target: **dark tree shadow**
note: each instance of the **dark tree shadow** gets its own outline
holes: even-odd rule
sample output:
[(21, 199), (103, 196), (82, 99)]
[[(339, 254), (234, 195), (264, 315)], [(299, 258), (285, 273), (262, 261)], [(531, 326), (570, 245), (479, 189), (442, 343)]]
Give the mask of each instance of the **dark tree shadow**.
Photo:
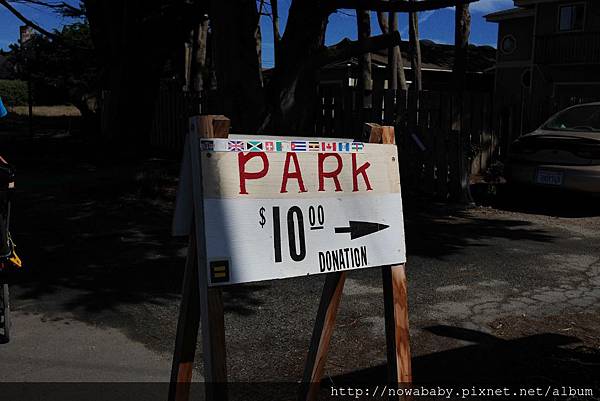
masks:
[[(13, 280), (15, 298), (22, 300), (38, 300), (50, 295), (56, 303), (48, 308), (57, 311), (81, 312), (89, 317), (96, 313), (115, 310), (121, 305), (145, 303), (173, 303), (180, 295), (188, 239), (172, 237), (170, 231), (180, 163), (174, 158), (125, 154), (77, 139), (46, 138), (18, 143), (3, 155), (17, 166), (17, 189), (13, 198), (12, 232), (25, 265), (25, 274)], [(225, 310), (235, 313), (249, 314), (261, 303), (257, 295), (265, 286), (253, 285), (224, 289)], [(44, 311), (43, 302), (37, 305)]]
[[(60, 138), (51, 137), (19, 141), (3, 153), (17, 168), (17, 190), (14, 201), (12, 231), (28, 273), (16, 286), (15, 296), (21, 300), (38, 300), (50, 295), (57, 304), (47, 308), (60, 311), (79, 311), (89, 314), (115, 310), (120, 306), (144, 303), (172, 303), (180, 294), (185, 258), (186, 239), (171, 237), (170, 230), (179, 169), (179, 160), (159, 153), (142, 156), (70, 137)], [(406, 198), (405, 215), (408, 254), (430, 257), (441, 257), (458, 252), (467, 247), (485, 246), (493, 238), (550, 242), (554, 237), (524, 221), (476, 218), (462, 210), (423, 206)], [(260, 294), (270, 285), (266, 283), (261, 285), (248, 285), (225, 288), (224, 295), (226, 311), (243, 315), (252, 314), (261, 304)]]
[[(549, 333), (539, 334), (508, 340), (501, 339), (490, 334), (458, 327), (441, 325), (424, 328), (429, 332), (438, 336), (464, 341), (472, 344), (457, 348), (416, 357), (412, 361), (414, 385), (451, 385), (468, 387), (487, 384), (494, 385), (549, 385), (560, 386), (572, 384), (580, 384), (597, 390), (600, 386), (600, 351), (576, 345), (582, 341), (575, 337)], [(331, 385), (352, 385), (374, 383), (386, 384), (387, 370), (386, 364), (353, 372), (324, 380), (322, 384), (322, 395), (327, 399)]]
[(431, 257), (441, 257), (459, 252), (466, 247), (482, 247), (487, 246), (485, 240), (492, 238), (507, 239), (513, 241), (521, 241), (550, 242), (555, 238), (546, 231), (535, 227), (530, 221), (475, 217), (464, 209), (443, 205), (429, 205), (417, 204), (413, 201), (407, 199), (404, 212), (407, 250), (407, 254)]

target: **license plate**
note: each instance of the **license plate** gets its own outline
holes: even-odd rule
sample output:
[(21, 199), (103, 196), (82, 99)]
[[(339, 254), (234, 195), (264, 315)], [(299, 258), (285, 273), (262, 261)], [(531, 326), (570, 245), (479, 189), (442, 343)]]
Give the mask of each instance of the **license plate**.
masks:
[(558, 186), (562, 185), (563, 181), (563, 174), (562, 172), (543, 170), (537, 170), (536, 181), (539, 184)]

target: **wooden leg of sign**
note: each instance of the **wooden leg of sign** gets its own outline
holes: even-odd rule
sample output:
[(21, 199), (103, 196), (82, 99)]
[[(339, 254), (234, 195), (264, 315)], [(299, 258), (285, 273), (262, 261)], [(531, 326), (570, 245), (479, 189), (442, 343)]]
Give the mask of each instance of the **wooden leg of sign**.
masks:
[(206, 329), (202, 328), (202, 334), (204, 338), (208, 337), (208, 341), (203, 342), (204, 348), (208, 344), (211, 352), (203, 351), (204, 358), (211, 358), (210, 365), (205, 362), (205, 371), (209, 365), (213, 373), (210, 375), (205, 372), (206, 386), (206, 401), (227, 401), (228, 397), (227, 386), (226, 355), (225, 330), (224, 321), (224, 312), (222, 296), (222, 290), (219, 288), (208, 288), (207, 294), (209, 307), (206, 320), (202, 319), (202, 326), (206, 325)]
[(210, 401), (216, 400), (227, 401), (226, 347), (225, 342), (224, 312), (221, 288), (208, 288), (208, 280), (206, 276), (206, 258), (203, 252), (197, 252), (205, 249), (205, 241), (203, 229), (197, 231), (197, 227), (203, 227), (203, 211), (201, 206), (202, 193), (201, 174), (198, 150), (198, 138), (227, 138), (230, 127), (230, 121), (226, 116), (212, 115), (194, 117), (190, 118), (190, 133), (184, 156), (189, 158), (191, 167), (189, 173), (192, 178), (191, 187), (183, 190), (193, 192), (190, 209), (194, 210), (194, 222), (190, 229), (190, 240), (184, 276), (183, 291), (169, 390), (169, 401), (185, 401), (189, 399), (199, 326), (201, 326), (204, 363), (205, 391), (205, 400)]
[(325, 282), (319, 307), (314, 327), (306, 364), (301, 392), (300, 400), (315, 400), (318, 394), (321, 379), (323, 372), (330, 341), (332, 335), (338, 308), (341, 298), (346, 276), (346, 272), (337, 272), (326, 275)]
[(196, 251), (194, 230), (192, 230), (184, 273), (184, 277), (182, 293), (182, 299), (179, 314), (175, 347), (168, 398), (169, 401), (187, 401), (189, 397), (190, 386), (192, 379), (193, 365), (196, 349), (200, 315), (198, 276), (198, 270), (196, 266)]
[[(197, 262), (195, 231), (193, 231), (190, 240), (184, 275), (183, 293), (180, 310), (169, 392), (168, 401), (189, 401), (190, 388), (192, 380), (193, 368), (201, 316), (200, 297), (203, 295), (199, 289), (199, 279)], [(209, 344), (209, 352), (203, 351), (205, 358), (210, 358), (209, 363), (205, 365), (211, 372), (205, 372), (206, 384), (206, 400), (227, 400), (226, 352), (222, 292), (219, 288), (208, 288), (206, 293), (208, 306), (206, 323), (202, 329), (203, 338), (209, 339), (204, 344)]]
[(387, 347), (388, 373), (388, 380), (390, 385), (394, 385), (400, 383), (411, 383), (412, 379), (411, 366), (411, 358), (409, 340), (408, 307), (407, 296), (407, 283), (404, 264), (396, 266), (386, 266), (382, 268), (384, 297), (386, 339)]

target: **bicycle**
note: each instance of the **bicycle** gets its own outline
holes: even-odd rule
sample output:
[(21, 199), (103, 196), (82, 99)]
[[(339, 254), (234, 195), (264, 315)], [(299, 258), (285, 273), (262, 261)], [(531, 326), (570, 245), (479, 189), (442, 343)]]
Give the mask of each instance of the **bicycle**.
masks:
[(8, 284), (3, 284), (0, 293), (0, 327), (2, 330), (2, 338), (4, 339), (4, 343), (10, 341), (10, 331), (11, 327), (10, 312), (9, 289)]
[[(15, 246), (10, 235), (9, 229), (10, 211), (10, 193), (14, 188), (14, 171), (10, 165), (0, 156), (0, 282), (22, 266), (21, 261), (15, 251)], [(1, 286), (0, 291), (0, 328), (3, 342), (8, 342), (10, 339), (11, 327), (9, 290), (8, 283), (4, 282)]]

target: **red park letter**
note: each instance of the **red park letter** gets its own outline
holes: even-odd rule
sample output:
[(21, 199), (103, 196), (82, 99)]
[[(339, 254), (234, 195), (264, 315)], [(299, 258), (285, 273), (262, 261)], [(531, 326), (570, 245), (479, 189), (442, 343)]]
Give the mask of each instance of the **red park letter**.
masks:
[[(269, 162), (267, 157), (264, 152), (251, 152), (244, 154), (243, 152), (239, 152), (238, 155), (239, 176), (240, 184), (240, 194), (249, 194), (246, 190), (246, 180), (253, 179), (259, 179), (265, 177), (268, 171), (269, 167)], [(246, 172), (245, 167), (247, 162), (256, 157), (260, 157), (263, 163), (263, 167), (260, 171), (256, 172)]]
[[(335, 188), (335, 192), (342, 191), (341, 185), (339, 181), (338, 176), (342, 170), (343, 164), (342, 158), (339, 154), (335, 153), (318, 153), (318, 165), (319, 187), (319, 191), (324, 191), (324, 178), (332, 178), (334, 181), (336, 189)], [(324, 161), (329, 157), (334, 157), (337, 161), (337, 167), (334, 171), (328, 172), (324, 172)]]
[(359, 191), (358, 184), (358, 175), (362, 175), (364, 181), (366, 185), (366, 191), (372, 190), (366, 170), (370, 167), (370, 163), (366, 162), (361, 166), (357, 169), (357, 154), (352, 152), (352, 170), (353, 188), (353, 192)]
[[(303, 182), (303, 179), (299, 165), (298, 159), (296, 153), (288, 152), (286, 156), (283, 175), (281, 188), (279, 193), (287, 193), (287, 185), (288, 179), (297, 179), (299, 188), (299, 193), (307, 192)], [(291, 172), (289, 171), (290, 163), (293, 159), (295, 171)]]

